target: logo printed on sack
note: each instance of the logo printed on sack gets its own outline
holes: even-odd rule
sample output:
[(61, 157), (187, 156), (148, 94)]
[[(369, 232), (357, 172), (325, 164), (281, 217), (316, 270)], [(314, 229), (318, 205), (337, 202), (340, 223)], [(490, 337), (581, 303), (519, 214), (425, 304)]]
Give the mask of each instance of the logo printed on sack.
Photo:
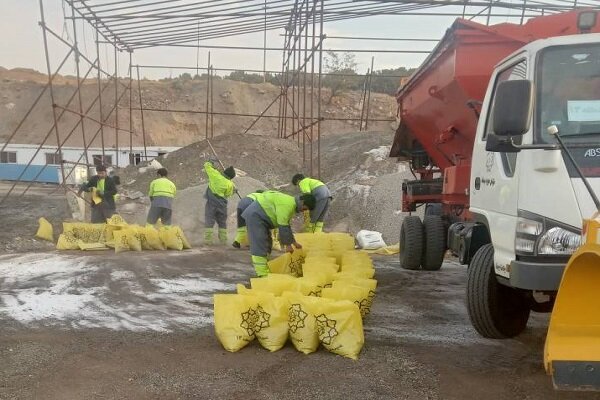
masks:
[(302, 275), (302, 265), (304, 262), (304, 256), (303, 258), (302, 256), (295, 260), (293, 258), (289, 266), (291, 274), (297, 277), (303, 276)]
[(300, 304), (294, 304), (290, 307), (288, 315), (289, 319), (288, 323), (290, 331), (294, 333), (300, 328), (305, 328), (305, 321), (308, 315), (307, 313), (303, 311)]
[(271, 314), (265, 312), (263, 308), (259, 305), (257, 308), (256, 312), (257, 316), (256, 323), (254, 329), (254, 330), (257, 334), (259, 332), (263, 329), (270, 327), (270, 322)]
[(364, 317), (370, 313), (370, 307), (372, 302), (372, 298), (367, 297), (359, 301), (358, 300), (354, 302), (359, 308), (362, 317)]
[(319, 340), (325, 345), (331, 345), (333, 340), (339, 333), (336, 329), (337, 321), (328, 318), (324, 313), (316, 317), (316, 324)]
[(241, 313), (241, 317), (242, 321), (240, 325), (241, 328), (245, 329), (249, 336), (254, 336), (254, 329), (257, 324), (258, 318), (258, 314), (255, 309), (250, 308), (245, 312)]

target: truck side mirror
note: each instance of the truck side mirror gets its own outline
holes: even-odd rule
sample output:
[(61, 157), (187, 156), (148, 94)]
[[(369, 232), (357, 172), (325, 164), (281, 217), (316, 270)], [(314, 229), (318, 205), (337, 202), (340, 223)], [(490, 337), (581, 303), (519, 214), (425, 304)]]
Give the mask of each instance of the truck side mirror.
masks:
[(513, 143), (510, 137), (504, 137), (498, 136), (494, 134), (488, 134), (486, 140), (486, 151), (493, 152), (512, 153), (516, 153), (520, 152), (520, 148), (516, 147)]
[(502, 82), (498, 86), (496, 92), (493, 111), (493, 133), (497, 136), (506, 137), (523, 135), (528, 131), (531, 121), (533, 101), (532, 97), (533, 93), (532, 83), (527, 80), (511, 80)]

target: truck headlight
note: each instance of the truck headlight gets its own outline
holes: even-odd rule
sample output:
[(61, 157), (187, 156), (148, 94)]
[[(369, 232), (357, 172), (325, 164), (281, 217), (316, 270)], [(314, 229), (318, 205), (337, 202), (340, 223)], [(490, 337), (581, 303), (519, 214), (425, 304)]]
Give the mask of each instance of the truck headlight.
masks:
[(575, 252), (581, 244), (581, 235), (559, 227), (553, 227), (545, 232), (539, 239), (538, 244), (538, 254), (551, 255), (569, 255)]
[(523, 211), (519, 211), (516, 229), (515, 244), (515, 250), (518, 255), (529, 256), (539, 255), (543, 256), (550, 255), (570, 255), (575, 252), (581, 244), (581, 234), (575, 231), (576, 228), (564, 225), (559, 222), (531, 213)]
[(515, 244), (515, 250), (521, 254), (534, 254), (535, 250), (535, 244), (538, 237), (543, 231), (543, 221), (534, 220), (529, 218), (519, 217), (517, 221)]

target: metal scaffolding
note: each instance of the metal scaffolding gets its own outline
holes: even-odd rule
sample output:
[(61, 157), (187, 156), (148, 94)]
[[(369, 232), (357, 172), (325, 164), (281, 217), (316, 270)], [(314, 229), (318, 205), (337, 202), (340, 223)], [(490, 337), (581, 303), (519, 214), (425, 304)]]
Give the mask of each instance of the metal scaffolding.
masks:
[[(418, 37), (388, 37), (326, 36), (324, 24), (336, 21), (385, 15), (421, 17), (439, 17), (448, 16), (482, 20), (489, 24), (492, 18), (512, 18), (523, 24), (526, 18), (569, 10), (578, 7), (597, 7), (596, 1), (588, 0), (329, 0), (252, 0), (242, 2), (227, 0), (63, 0), (71, 15), (65, 15), (65, 25), (68, 19), (74, 32), (69, 41), (46, 25), (43, 0), (39, 0), (40, 18), (48, 81), (2, 147), (1, 152), (17, 138), (27, 119), (39, 105), (45, 95), (49, 96), (52, 115), (51, 125), (33, 156), (0, 203), (13, 193), (37, 155), (53, 136), (56, 141), (56, 156), (62, 161), (62, 147), (75, 135), (81, 135), (83, 153), (76, 163), (60, 162), (61, 185), (68, 191), (67, 183), (74, 169), (65, 170), (65, 164), (92, 166), (95, 162), (108, 163), (107, 141), (114, 132), (114, 164), (119, 165), (120, 147), (128, 143), (131, 158), (134, 136), (140, 135), (144, 148), (144, 160), (148, 160), (145, 114), (158, 112), (204, 114), (205, 139), (214, 137), (214, 115), (253, 119), (247, 124), (240, 123), (240, 133), (248, 133), (262, 119), (276, 119), (278, 138), (295, 140), (302, 154), (305, 172), (320, 177), (322, 121), (357, 120), (360, 130), (367, 130), (370, 122), (391, 120), (370, 118), (371, 87), (374, 75), (374, 56), (366, 75), (350, 74), (364, 79), (360, 118), (340, 118), (324, 117), (322, 99), (323, 77), (347, 74), (323, 70), (323, 52), (428, 54), (431, 49), (347, 48), (324, 48), (326, 39), (354, 41), (413, 43), (435, 45), (437, 39)], [(141, 71), (155, 68), (207, 71), (201, 78), (206, 81), (206, 102), (204, 110), (151, 107), (144, 104)], [(260, 114), (216, 112), (213, 106), (213, 82), (218, 72), (235, 71), (263, 74), (265, 81), (269, 73), (279, 78), (279, 93)], [(212, 65), (209, 54), (206, 67), (200, 67), (198, 58), (195, 66), (145, 65), (133, 64), (135, 50), (162, 46), (261, 52), (263, 56), (263, 70), (217, 68)], [(58, 104), (55, 94), (55, 79), (70, 59), (74, 61), (77, 84), (66, 103)], [(204, 40), (264, 32), (262, 46), (241, 46), (207, 45)], [(95, 31), (95, 58), (90, 60), (81, 50), (77, 23), (90, 25)], [(52, 71), (49, 39), (63, 44), (68, 51), (56, 68)], [(266, 70), (267, 52), (282, 52), (281, 69), (277, 71)], [(266, 31), (282, 30), (283, 46), (267, 47)], [(100, 45), (111, 45), (115, 65), (101, 65)], [(129, 63), (126, 78), (119, 76), (118, 56), (128, 52)], [(100, 160), (90, 160), (87, 151), (100, 141), (102, 155)], [(84, 86), (91, 87), (92, 81), (97, 89), (92, 100), (86, 103), (82, 94)], [(21, 194), (25, 194), (45, 169), (45, 164)], [(76, 116), (75, 122), (69, 126), (66, 115)], [(134, 122), (134, 115), (139, 115), (139, 127)]]

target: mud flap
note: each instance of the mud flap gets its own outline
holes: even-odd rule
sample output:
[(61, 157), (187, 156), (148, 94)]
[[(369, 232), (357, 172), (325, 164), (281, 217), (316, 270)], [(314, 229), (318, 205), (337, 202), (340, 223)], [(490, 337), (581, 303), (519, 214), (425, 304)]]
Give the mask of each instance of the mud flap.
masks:
[(552, 375), (554, 387), (560, 390), (600, 390), (600, 296), (599, 292), (600, 276), (600, 245), (587, 242), (570, 259), (564, 271), (551, 317), (546, 340), (544, 354), (544, 364), (547, 374)]

